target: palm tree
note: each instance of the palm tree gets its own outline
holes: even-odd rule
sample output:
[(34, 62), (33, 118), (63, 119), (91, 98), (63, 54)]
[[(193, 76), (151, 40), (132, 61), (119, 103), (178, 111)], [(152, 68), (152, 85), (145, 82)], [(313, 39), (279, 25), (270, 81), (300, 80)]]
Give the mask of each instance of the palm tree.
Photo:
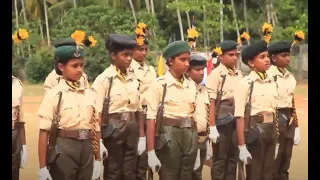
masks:
[(239, 27), (238, 26), (236, 14), (235, 9), (234, 0), (231, 0), (233, 15), (236, 26), (237, 35), (238, 39), (240, 36)]
[(224, 38), (223, 35), (223, 0), (220, 0), (220, 42), (222, 42)]
[(43, 0), (44, 11), (45, 17), (46, 28), (47, 40), (48, 46), (50, 46), (51, 45), (50, 38), (49, 26), (48, 17), (46, 0)]
[[(249, 32), (249, 28), (247, 20), (247, 4), (246, 0), (243, 0), (244, 6), (244, 15), (245, 25), (246, 31), (249, 35), (250, 33)], [(250, 45), (250, 40), (248, 40), (248, 44)]]
[[(24, 19), (24, 23), (28, 26), (29, 24), (26, 16), (26, 12), (24, 0), (21, 0), (22, 10), (23, 15)], [(28, 53), (30, 59), (31, 56), (31, 50), (29, 41), (27, 41), (28, 47)]]
[[(179, 8), (177, 8), (178, 24), (179, 22), (180, 32), (181, 40), (184, 41), (184, 35), (182, 23), (181, 16)], [(177, 3), (180, 1), (176, 0)]]
[(149, 0), (145, 0), (145, 1), (147, 12), (150, 12), (150, 5)]
[(137, 20), (134, 7), (132, 1), (133, 0), (129, 0), (130, 7), (132, 12), (132, 15), (134, 19), (135, 24), (137, 24)]
[(151, 10), (152, 14), (155, 14), (154, 8), (154, 4), (153, 0), (150, 0)]

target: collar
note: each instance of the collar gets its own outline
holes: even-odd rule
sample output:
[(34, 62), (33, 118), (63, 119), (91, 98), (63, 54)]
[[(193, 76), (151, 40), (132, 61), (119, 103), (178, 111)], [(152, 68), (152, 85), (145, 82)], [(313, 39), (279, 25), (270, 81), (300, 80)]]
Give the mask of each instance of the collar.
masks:
[(123, 82), (125, 82), (129, 80), (134, 78), (135, 77), (133, 73), (129, 70), (127, 70), (127, 74), (125, 76), (120, 70), (116, 70), (119, 69), (113, 65), (110, 65), (105, 71), (106, 77), (113, 77), (113, 78), (117, 77)]
[(62, 78), (61, 79), (59, 83), (60, 87), (61, 85), (63, 89), (69, 91), (84, 91), (85, 89), (83, 82), (82, 84), (81, 81), (76, 82), (68, 81)]
[(183, 88), (189, 87), (189, 83), (188, 80), (185, 76), (184, 74), (181, 81), (183, 82), (178, 82), (177, 79), (176, 80), (168, 70), (167, 72), (164, 76), (168, 81), (167, 80), (167, 85), (170, 86), (174, 84), (179, 85), (177, 86), (185, 87)]
[(234, 67), (231, 69), (225, 66), (224, 64), (220, 63), (218, 67), (217, 68), (221, 69), (224, 74), (235, 75), (239, 74), (238, 73), (238, 69), (237, 71), (236, 67)]
[(271, 71), (277, 75), (279, 75), (281, 77), (287, 76), (288, 75), (292, 73), (285, 68), (280, 68), (276, 66), (272, 65), (270, 68)]
[(255, 81), (259, 80), (264, 82), (269, 81), (270, 81), (270, 79), (266, 72), (264, 73), (253, 71), (251, 71), (249, 75), (252, 79), (254, 81)]
[(143, 60), (143, 62), (139, 62), (133, 59), (132, 60), (132, 61), (130, 65), (130, 68), (134, 70), (137, 69), (141, 69), (142, 70), (147, 69), (148, 71), (149, 68)]

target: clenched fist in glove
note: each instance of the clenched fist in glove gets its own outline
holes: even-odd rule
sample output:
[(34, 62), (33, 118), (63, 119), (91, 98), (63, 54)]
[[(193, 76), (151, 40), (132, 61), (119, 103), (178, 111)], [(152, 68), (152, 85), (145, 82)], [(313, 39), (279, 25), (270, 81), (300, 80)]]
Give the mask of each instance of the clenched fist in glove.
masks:
[(210, 129), (209, 139), (214, 143), (217, 143), (219, 138), (219, 134), (217, 129), (216, 126), (211, 126)]

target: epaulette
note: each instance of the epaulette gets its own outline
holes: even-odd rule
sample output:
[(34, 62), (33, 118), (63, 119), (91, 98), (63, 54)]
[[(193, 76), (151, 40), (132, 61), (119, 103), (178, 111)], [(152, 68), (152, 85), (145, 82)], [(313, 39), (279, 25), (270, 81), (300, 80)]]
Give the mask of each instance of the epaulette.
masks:
[(249, 83), (250, 84), (253, 80), (250, 76), (247, 76), (243, 77), (243, 79), (244, 81)]
[(156, 79), (157, 82), (165, 79), (165, 77), (163, 76), (161, 76), (157, 78)]
[(23, 86), (23, 85), (22, 81), (14, 76), (12, 76), (12, 84), (13, 82), (14, 81), (18, 81), (21, 86)]

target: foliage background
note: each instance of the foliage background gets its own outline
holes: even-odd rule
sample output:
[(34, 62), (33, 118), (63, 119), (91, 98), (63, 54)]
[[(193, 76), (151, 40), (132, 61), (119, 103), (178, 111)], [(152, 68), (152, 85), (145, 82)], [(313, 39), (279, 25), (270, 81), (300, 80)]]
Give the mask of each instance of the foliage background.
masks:
[[(104, 48), (104, 41), (106, 36), (111, 33), (117, 33), (126, 34), (134, 37), (135, 24), (130, 1), (132, 2), (137, 21), (147, 23), (151, 36), (149, 37), (150, 47), (150, 52), (148, 58), (148, 62), (152, 65), (156, 64), (156, 58), (163, 48), (167, 45), (169, 41), (180, 40), (180, 32), (177, 14), (177, 8), (179, 8), (181, 16), (185, 41), (186, 39), (186, 31), (189, 26), (187, 19), (187, 13), (192, 22), (192, 18), (200, 34), (197, 40), (197, 49), (210, 51), (216, 44), (220, 42), (220, 31), (219, 8), (223, 7), (223, 31), (224, 39), (232, 39), (236, 40), (237, 36), (235, 22), (232, 13), (231, 0), (224, 0), (222, 7), (218, 0), (106, 0), (14, 0), (12, 3), (12, 29), (13, 33), (17, 28), (26, 28), (29, 32), (29, 39), (21, 44), (13, 46), (14, 58), (12, 69), (13, 75), (17, 76), (21, 79), (34, 83), (42, 82), (53, 69), (53, 51), (52, 42), (60, 38), (69, 37), (72, 32), (77, 29), (84, 30), (87, 35), (92, 35), (98, 40), (98, 44), (94, 47), (86, 50), (86, 65), (85, 72), (88, 74), (90, 82), (109, 65), (109, 57)], [(265, 5), (271, 2), (273, 6), (273, 11), (276, 15), (278, 23), (274, 26), (273, 41), (282, 40), (293, 40), (293, 35), (296, 30), (303, 30), (306, 35), (305, 42), (308, 42), (308, 0), (233, 0), (240, 33), (244, 31), (246, 27), (244, 16), (244, 4), (246, 1), (247, 13), (247, 26), (253, 42), (261, 38), (259, 30), (261, 26), (266, 20), (266, 15)], [(146, 6), (146, 2), (150, 3), (152, 1), (153, 3), (154, 14), (150, 8)], [(48, 28), (49, 34), (46, 33)]]

